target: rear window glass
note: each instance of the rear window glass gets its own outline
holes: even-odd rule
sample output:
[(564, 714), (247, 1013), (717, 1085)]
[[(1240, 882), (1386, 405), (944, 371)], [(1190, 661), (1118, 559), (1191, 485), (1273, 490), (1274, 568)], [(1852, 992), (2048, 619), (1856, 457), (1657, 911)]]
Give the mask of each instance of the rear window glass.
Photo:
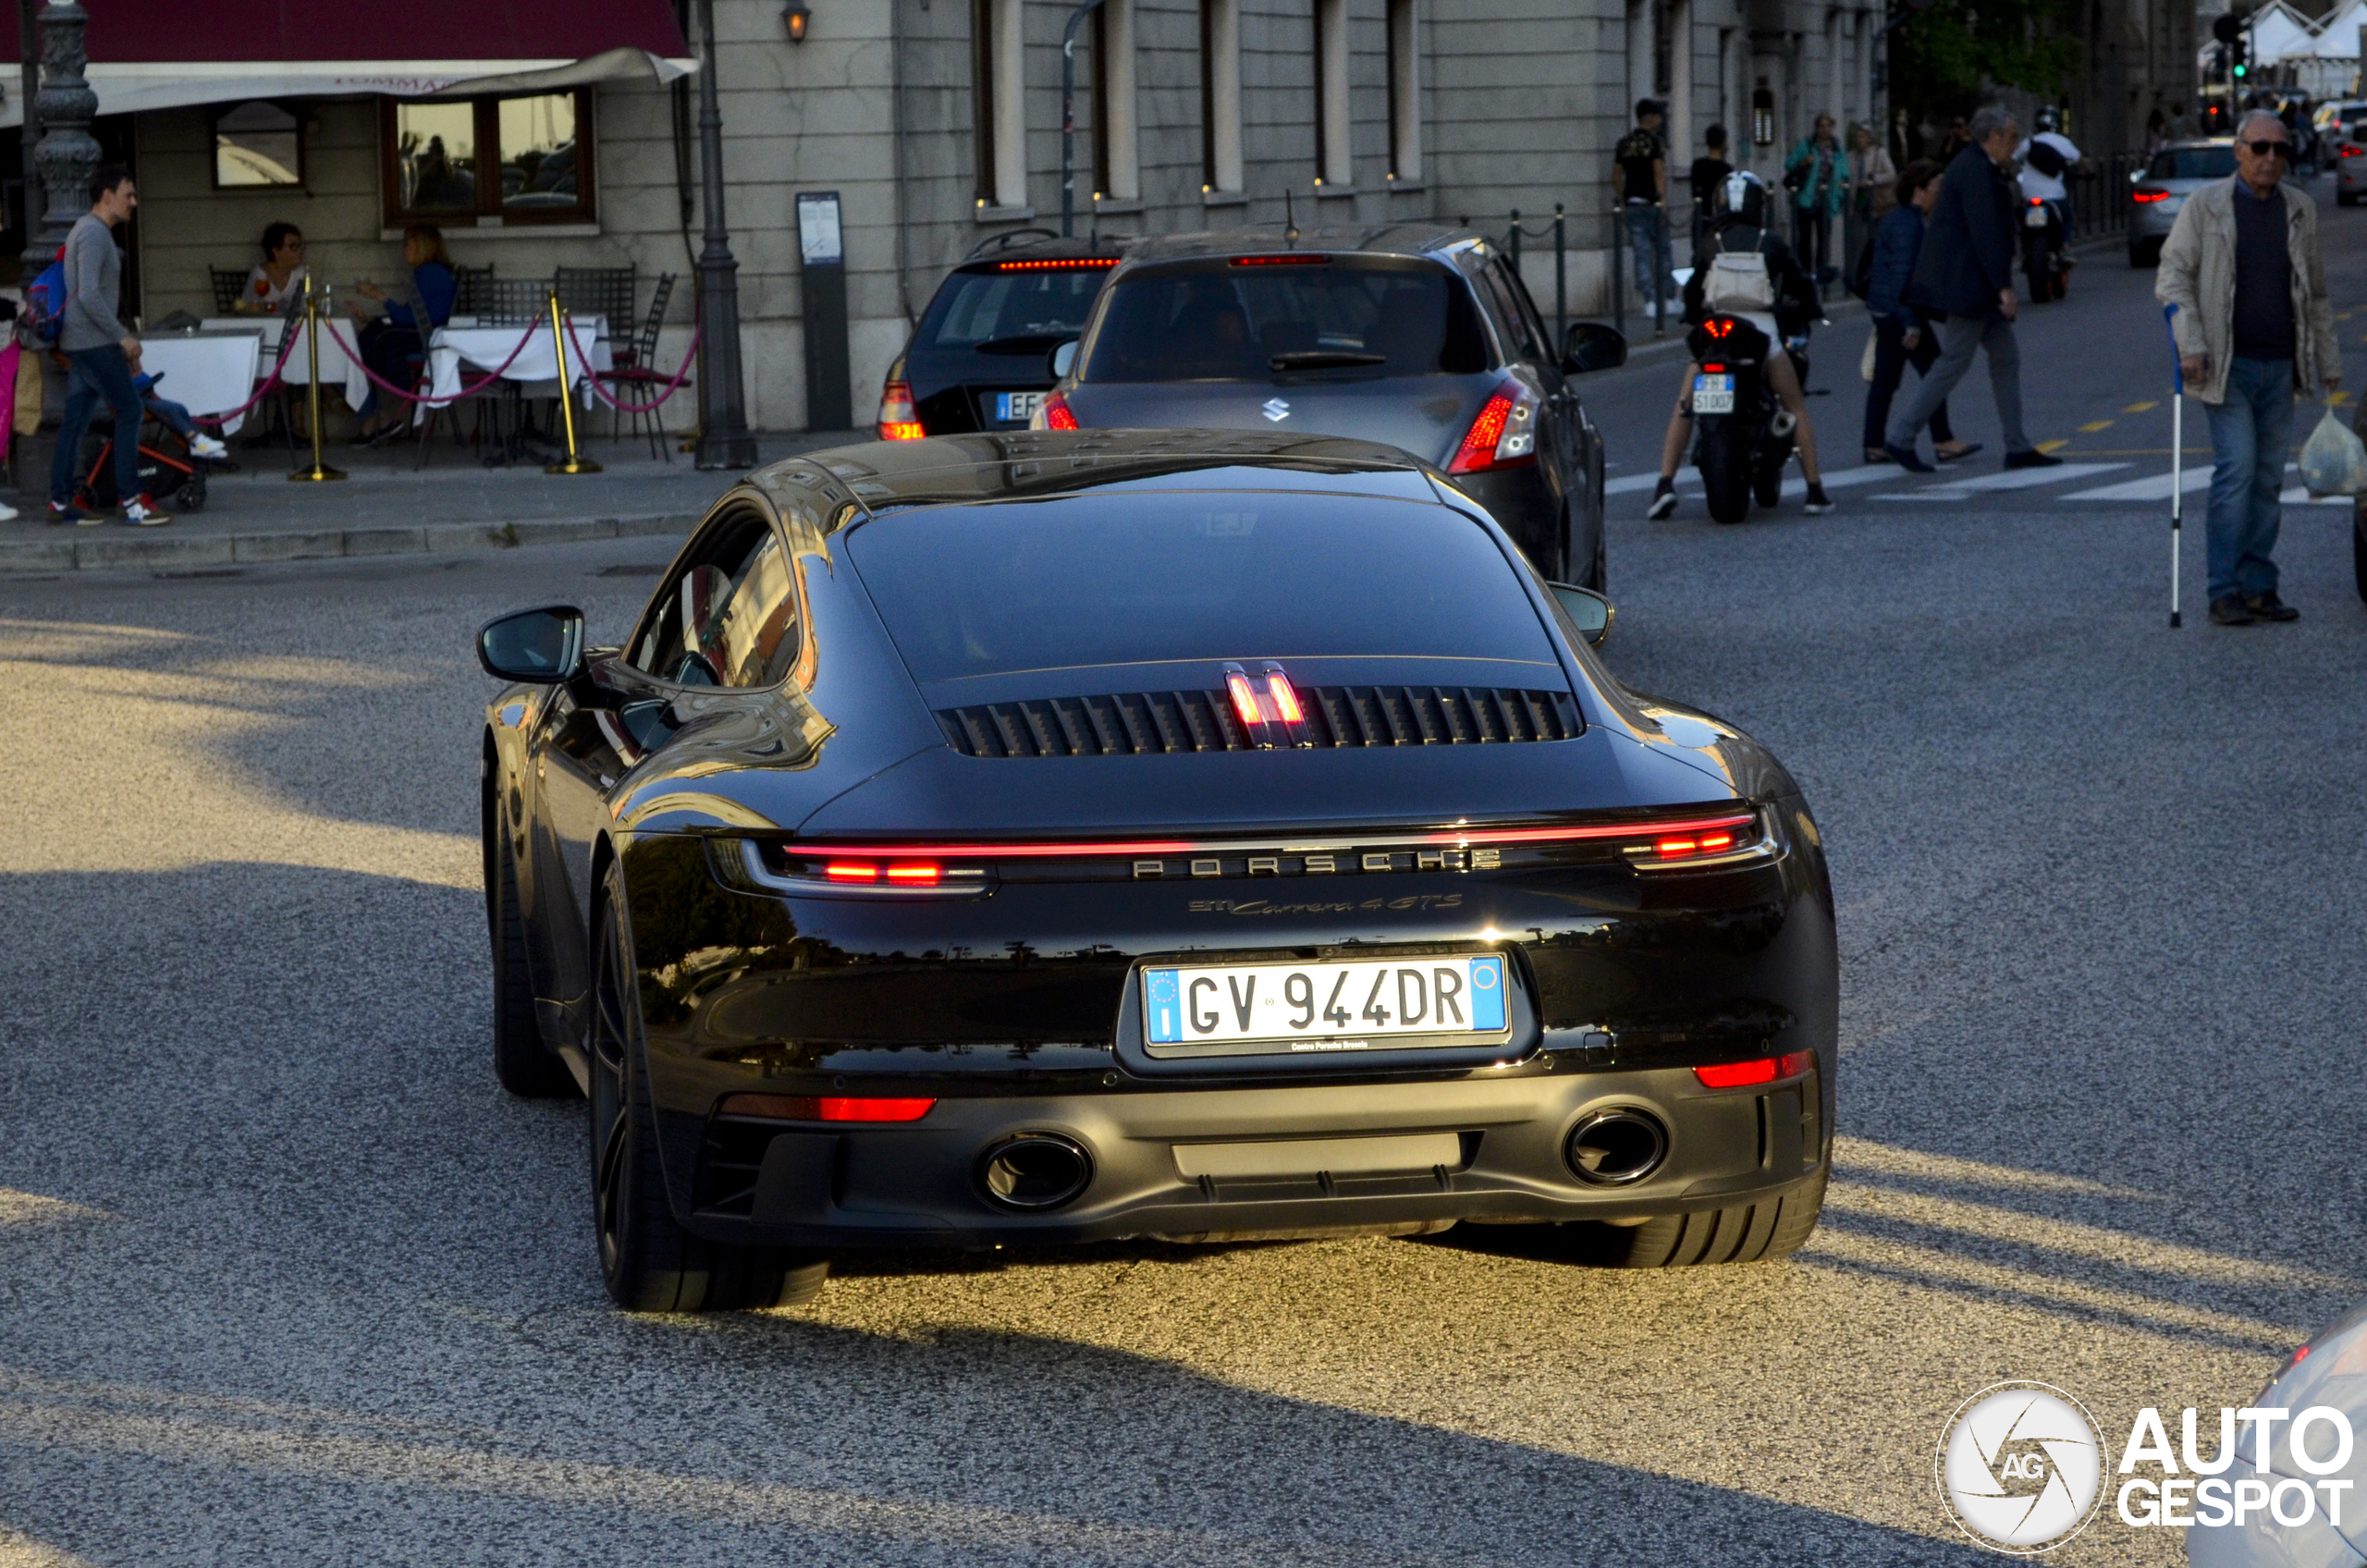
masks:
[(2166, 150), (2156, 154), (2148, 171), (2148, 177), (2158, 179), (2185, 179), (2223, 178), (2234, 175), (2236, 167), (2233, 147), (2207, 147)]
[(926, 348), (993, 351), (1042, 352), (1081, 333), (1092, 302), (1109, 274), (1107, 266), (956, 273), (938, 292), (922, 322), (916, 341)]
[(1488, 367), (1478, 315), (1465, 286), (1438, 265), (1335, 259), (1322, 264), (1235, 265), (1224, 261), (1139, 273), (1118, 279), (1081, 375), (1085, 382), (1268, 381), (1279, 374), (1337, 372), (1392, 376), (1476, 373)]
[[(1445, 508), (1363, 497), (1203, 493), (1136, 494), (893, 513), (853, 530), (847, 547), (906, 665), (919, 681), (1143, 661), (1302, 656), (1466, 657), (1555, 663), (1555, 655), (1509, 560), (1479, 526)], [(1504, 684), (1537, 679), (1522, 671)]]

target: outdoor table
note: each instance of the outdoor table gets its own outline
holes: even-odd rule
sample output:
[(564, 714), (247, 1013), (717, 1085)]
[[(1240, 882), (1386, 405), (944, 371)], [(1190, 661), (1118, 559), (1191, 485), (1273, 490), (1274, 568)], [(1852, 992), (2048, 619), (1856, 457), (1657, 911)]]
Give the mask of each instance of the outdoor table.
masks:
[[(333, 342), (320, 345), (321, 374), (324, 388), (341, 386), (349, 409), (361, 410), (373, 390), (359, 361), (361, 355), (356, 325), (343, 316), (326, 318)], [(244, 318), (208, 318), (202, 323), (201, 331), (261, 329), (263, 355), (257, 374), (259, 378), (276, 359), (282, 334), (288, 325), (276, 316)], [(310, 368), (301, 321), (296, 323), (295, 343), (284, 364), (282, 383), (294, 387), (310, 385)]]
[[(255, 324), (239, 328), (142, 337), (141, 370), (160, 378), (155, 395), (184, 405), (193, 416), (215, 414), (240, 408), (251, 398), (263, 360), (263, 334)], [(225, 422), (221, 434), (235, 433), (244, 422), (244, 413)]]
[[(430, 343), (431, 391), (437, 398), (449, 398), (460, 392), (464, 384), (463, 365), (472, 367), (479, 376), (514, 359), (502, 373), (503, 380), (521, 384), (523, 397), (556, 397), (558, 374), (550, 325), (546, 320), (532, 326), (453, 325), (438, 329)], [(575, 385), (585, 386), (590, 376), (614, 368), (606, 318), (596, 315), (571, 316), (572, 335), (568, 347), (569, 371)], [(532, 333), (521, 348), (521, 337)]]

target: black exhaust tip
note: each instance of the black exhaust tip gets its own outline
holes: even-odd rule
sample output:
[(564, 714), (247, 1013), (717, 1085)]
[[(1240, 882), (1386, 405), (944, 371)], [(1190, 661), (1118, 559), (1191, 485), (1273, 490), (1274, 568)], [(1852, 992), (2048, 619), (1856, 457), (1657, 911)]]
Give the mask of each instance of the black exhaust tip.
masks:
[(1567, 1164), (1579, 1180), (1592, 1185), (1612, 1186), (1630, 1184), (1650, 1176), (1664, 1160), (1669, 1146), (1666, 1130), (1658, 1119), (1637, 1109), (1619, 1108), (1594, 1112), (1581, 1121), (1569, 1135), (1565, 1149)]
[(976, 1170), (977, 1187), (989, 1202), (1005, 1208), (1024, 1211), (1042, 1211), (1059, 1208), (1084, 1193), (1092, 1177), (1091, 1158), (1078, 1144), (1063, 1136), (1046, 1133), (1029, 1133), (1013, 1136), (989, 1147), (980, 1158)]

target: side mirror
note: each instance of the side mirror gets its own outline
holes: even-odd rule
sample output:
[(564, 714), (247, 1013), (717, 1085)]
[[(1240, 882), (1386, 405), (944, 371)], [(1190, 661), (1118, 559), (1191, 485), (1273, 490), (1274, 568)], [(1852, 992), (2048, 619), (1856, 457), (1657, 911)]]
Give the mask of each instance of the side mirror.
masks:
[(1547, 583), (1553, 597), (1590, 647), (1600, 647), (1606, 640), (1615, 615), (1614, 606), (1604, 595), (1586, 588), (1562, 583)]
[(1623, 333), (1599, 323), (1579, 322), (1569, 325), (1564, 346), (1564, 370), (1572, 374), (1620, 367), (1627, 361), (1627, 344)]
[(567, 682), (582, 673), (584, 630), (583, 614), (576, 607), (560, 606), (516, 612), (487, 623), (477, 635), (477, 654), (486, 673), (502, 680), (548, 685)]
[(1049, 359), (1049, 368), (1056, 380), (1067, 378), (1073, 368), (1079, 347), (1078, 339), (1069, 339), (1060, 344), (1051, 350)]

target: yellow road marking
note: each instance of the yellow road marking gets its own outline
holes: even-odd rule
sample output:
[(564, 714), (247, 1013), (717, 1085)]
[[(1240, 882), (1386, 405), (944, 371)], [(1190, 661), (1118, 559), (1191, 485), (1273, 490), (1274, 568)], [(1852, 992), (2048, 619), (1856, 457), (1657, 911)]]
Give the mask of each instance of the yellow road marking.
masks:
[(2159, 406), (2157, 401), (2149, 400), (2137, 402), (2127, 406), (2123, 411), (2127, 413), (2138, 413), (2149, 410)]
[(2078, 427), (2079, 433), (2085, 434), (2097, 432), (2111, 426), (2115, 422), (2111, 420), (2099, 420)]
[(2328, 400), (2329, 407), (2339, 407), (2346, 403), (2351, 395), (2349, 391), (2337, 390), (2329, 395)]
[(2069, 445), (2067, 438), (2054, 439), (2037, 444), (2037, 450), (2050, 453)]

